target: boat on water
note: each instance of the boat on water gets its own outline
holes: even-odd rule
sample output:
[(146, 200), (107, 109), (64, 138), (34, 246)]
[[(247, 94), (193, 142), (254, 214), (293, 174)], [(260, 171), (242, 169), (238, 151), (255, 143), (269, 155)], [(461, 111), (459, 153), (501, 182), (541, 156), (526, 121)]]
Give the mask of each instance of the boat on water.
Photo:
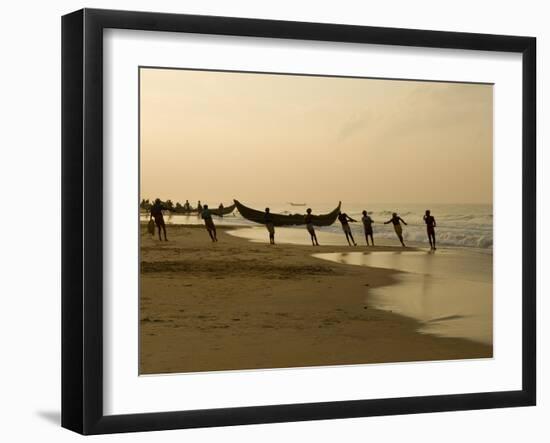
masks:
[(212, 215), (222, 216), (227, 215), (233, 212), (235, 208), (235, 203), (231, 205), (226, 207), (221, 207), (209, 209)]
[(298, 203), (290, 202), (288, 203), (292, 206), (306, 206), (307, 203)]
[[(290, 215), (271, 213), (274, 225), (277, 226), (288, 226), (305, 225), (305, 214), (288, 214)], [(237, 200), (234, 200), (234, 204), (241, 215), (246, 219), (257, 223), (264, 224), (264, 216), (265, 212), (250, 208), (241, 203)], [(336, 208), (327, 214), (313, 215), (312, 220), (313, 225), (318, 226), (328, 226), (333, 224), (336, 220), (341, 206), (341, 202), (339, 202)]]
[[(221, 216), (227, 215), (231, 213), (235, 210), (235, 204), (226, 207), (210, 208), (209, 209), (212, 215)], [(183, 208), (178, 210), (178, 209), (174, 210), (174, 213), (178, 214), (189, 215), (193, 214), (198, 215), (200, 210), (196, 208), (184, 209)]]

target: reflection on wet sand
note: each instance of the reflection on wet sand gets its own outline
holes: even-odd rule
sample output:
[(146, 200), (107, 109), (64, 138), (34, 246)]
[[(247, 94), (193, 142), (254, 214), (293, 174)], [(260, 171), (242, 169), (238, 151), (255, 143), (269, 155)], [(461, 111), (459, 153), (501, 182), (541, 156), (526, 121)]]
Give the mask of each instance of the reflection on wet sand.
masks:
[(461, 337), (488, 344), (493, 343), (492, 298), (492, 255), (458, 250), (443, 250), (436, 253), (421, 251), (383, 252), (362, 253), (358, 252), (322, 254), (315, 254), (316, 257), (345, 264), (395, 269), (401, 271), (397, 276), (394, 284), (373, 289), (368, 293), (367, 304), (375, 308), (387, 310), (417, 319), (422, 323), (421, 332), (451, 337)]

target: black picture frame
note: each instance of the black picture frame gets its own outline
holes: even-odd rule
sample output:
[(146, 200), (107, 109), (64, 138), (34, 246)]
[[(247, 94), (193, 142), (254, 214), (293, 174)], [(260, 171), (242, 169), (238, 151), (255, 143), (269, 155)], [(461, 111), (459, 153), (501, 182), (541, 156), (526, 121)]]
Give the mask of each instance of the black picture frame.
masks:
[[(526, 37), (371, 27), (207, 16), (83, 9), (64, 16), (62, 20), (62, 426), (82, 434), (96, 434), (295, 421), (523, 406), (535, 405), (536, 401), (536, 38)], [(108, 28), (276, 38), (405, 46), (511, 52), (522, 54), (523, 77), (522, 118), (523, 197), (522, 318), (522, 389), (515, 391), (466, 393), (462, 394), (262, 406), (105, 416), (103, 410), (103, 310), (102, 287), (103, 249), (103, 146), (103, 30)]]

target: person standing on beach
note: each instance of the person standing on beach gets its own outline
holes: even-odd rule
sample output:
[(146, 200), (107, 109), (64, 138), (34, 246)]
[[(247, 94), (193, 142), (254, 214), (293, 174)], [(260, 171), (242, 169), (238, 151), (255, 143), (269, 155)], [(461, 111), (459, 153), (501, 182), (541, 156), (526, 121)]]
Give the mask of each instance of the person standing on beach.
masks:
[(186, 200), (185, 205), (184, 203), (183, 208), (185, 212), (189, 212), (191, 209), (191, 208), (190, 204), (188, 200)]
[[(346, 214), (347, 213), (338, 212), (338, 220), (341, 222), (342, 228), (346, 236), (347, 241), (350, 247), (352, 242), (354, 246), (357, 246), (352, 234), (351, 228), (348, 222), (355, 222), (357, 221), (353, 219)], [(351, 237), (351, 243), (350, 239)]]
[(435, 231), (436, 223), (435, 218), (431, 215), (431, 211), (430, 210), (426, 210), (423, 218), (426, 224), (427, 229), (427, 233), (430, 245), (431, 250), (436, 250), (436, 244)]
[(270, 244), (275, 244), (274, 235), (275, 237), (275, 230), (274, 225), (273, 216), (270, 212), (270, 208), (265, 208), (264, 219), (264, 223), (269, 233)]
[(201, 204), (200, 199), (197, 204), (197, 212), (199, 216), (201, 216), (203, 208), (203, 206)]
[(161, 228), (164, 234), (164, 240), (168, 242), (167, 238), (166, 227), (162, 211), (169, 209), (164, 206), (159, 198), (157, 198), (152, 206), (150, 210), (150, 220), (154, 219), (156, 225), (158, 230), (159, 241), (162, 241), (161, 234)]
[(210, 210), (208, 209), (208, 205), (205, 204), (202, 209), (201, 216), (205, 223), (205, 225), (212, 242), (217, 242), (216, 228), (215, 227)]
[(400, 222), (403, 222), (403, 224), (407, 225), (407, 224), (402, 218), (398, 216), (398, 214), (394, 212), (391, 219), (386, 222), (383, 223), (386, 224), (392, 223), (394, 227), (395, 232), (399, 239), (403, 247), (406, 247), (403, 240), (402, 229)]
[(313, 215), (311, 214), (312, 210), (311, 208), (308, 208), (306, 212), (308, 213), (305, 216), (305, 220), (307, 231), (309, 232), (313, 246), (319, 246), (319, 244), (316, 235), (313, 223)]
[(364, 228), (365, 235), (367, 246), (369, 246), (369, 235), (371, 240), (372, 246), (374, 246), (373, 234), (373, 230), (372, 225), (374, 223), (372, 219), (368, 214), (366, 210), (363, 210), (362, 213), (363, 215), (362, 220)]

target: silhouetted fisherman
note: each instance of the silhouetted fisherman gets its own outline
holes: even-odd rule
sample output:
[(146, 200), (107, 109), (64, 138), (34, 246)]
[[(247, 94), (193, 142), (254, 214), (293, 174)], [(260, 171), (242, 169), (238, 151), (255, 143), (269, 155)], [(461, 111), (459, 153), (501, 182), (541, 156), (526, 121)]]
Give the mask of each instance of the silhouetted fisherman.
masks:
[(407, 224), (402, 218), (397, 215), (397, 213), (393, 213), (391, 219), (386, 222), (383, 223), (386, 224), (392, 223), (396, 234), (398, 237), (403, 247), (406, 247), (403, 240), (402, 229), (400, 222), (403, 222), (403, 224), (407, 225)]
[(210, 237), (213, 242), (217, 242), (218, 240), (217, 241), (216, 229), (213, 221), (212, 216), (207, 204), (205, 204), (202, 209), (201, 216), (205, 223), (206, 228)]
[(372, 219), (368, 214), (366, 210), (363, 210), (362, 213), (363, 215), (362, 220), (364, 228), (365, 235), (367, 246), (369, 245), (369, 237), (370, 237), (372, 244), (372, 246), (374, 246), (373, 233), (373, 229), (372, 224), (374, 223)]
[(306, 210), (307, 214), (305, 216), (305, 220), (307, 231), (309, 232), (311, 239), (313, 247), (315, 245), (319, 246), (319, 244), (316, 235), (313, 223), (313, 218), (312, 211), (311, 207)]
[(160, 199), (157, 198), (152, 206), (150, 210), (150, 220), (154, 219), (156, 225), (158, 230), (159, 241), (162, 241), (161, 234), (161, 228), (164, 233), (164, 237), (165, 241), (169, 241), (167, 239), (166, 227), (162, 211), (169, 209), (163, 205)]
[(435, 232), (436, 222), (435, 218), (431, 215), (431, 211), (430, 210), (426, 210), (423, 218), (426, 224), (427, 229), (427, 233), (431, 249), (436, 250), (436, 243)]
[(265, 208), (264, 219), (264, 223), (269, 233), (270, 244), (275, 244), (275, 240), (274, 239), (275, 235), (275, 231), (274, 224), (273, 216), (270, 212), (270, 208)]
[(339, 211), (338, 214), (338, 220), (341, 222), (342, 228), (346, 236), (346, 240), (351, 247), (350, 238), (354, 246), (357, 246), (352, 234), (351, 228), (348, 222), (357, 222), (346, 214)]

